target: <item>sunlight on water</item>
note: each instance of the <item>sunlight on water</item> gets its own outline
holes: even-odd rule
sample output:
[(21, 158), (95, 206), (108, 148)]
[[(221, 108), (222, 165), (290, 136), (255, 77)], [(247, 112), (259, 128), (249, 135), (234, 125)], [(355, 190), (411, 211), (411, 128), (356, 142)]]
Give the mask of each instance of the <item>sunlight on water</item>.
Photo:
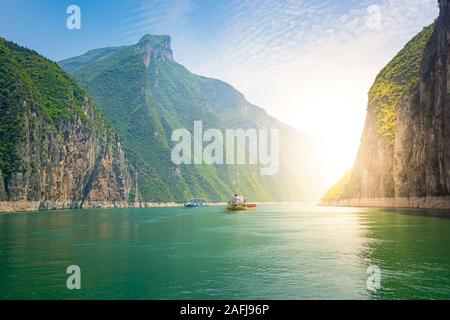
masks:
[[(309, 299), (359, 299), (450, 298), (450, 218), (443, 213), (421, 211), (333, 208), (318, 207), (310, 205), (265, 205), (250, 213), (229, 214), (221, 206), (195, 209), (169, 208), (72, 211), (0, 215), (0, 298), (53, 299)], [(82, 290), (70, 292), (66, 287), (66, 268), (70, 265), (80, 265), (82, 277)], [(376, 292), (367, 291), (367, 267), (375, 265), (381, 269), (381, 289)]]

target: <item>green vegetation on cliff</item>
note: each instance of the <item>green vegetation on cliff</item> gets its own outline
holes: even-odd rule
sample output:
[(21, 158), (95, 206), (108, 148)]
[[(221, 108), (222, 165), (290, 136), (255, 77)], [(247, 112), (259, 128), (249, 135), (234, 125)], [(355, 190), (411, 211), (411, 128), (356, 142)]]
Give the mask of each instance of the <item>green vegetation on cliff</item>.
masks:
[[(17, 45), (0, 38), (0, 46), (2, 63), (2, 67), (6, 72), (2, 73), (1, 87), (3, 92), (2, 103), (17, 103), (20, 98), (23, 104), (24, 98), (31, 99), (30, 103), (41, 111), (47, 120), (57, 125), (62, 121), (69, 119), (75, 116), (86, 119), (82, 107), (86, 94), (76, 83), (74, 79), (65, 72), (55, 63), (45, 58), (33, 51)], [(21, 90), (28, 91), (7, 99), (5, 96), (11, 87), (17, 81)]]
[(382, 69), (369, 93), (369, 108), (374, 108), (377, 118), (378, 134), (383, 136), (387, 145), (392, 146), (395, 140), (395, 131), (397, 119), (396, 116), (396, 108), (401, 99), (417, 82), (419, 78), (420, 68), (425, 48), (432, 35), (435, 28), (435, 23), (426, 28), (410, 41), (386, 67)]
[(22, 139), (23, 133), (20, 116), (25, 108), (23, 100), (22, 102), (23, 97), (32, 97), (31, 82), (24, 71), (21, 70), (14, 58), (6, 46), (6, 42), (0, 38), (0, 131), (0, 172), (3, 172), (1, 182), (15, 170), (19, 167), (20, 157), (16, 148), (18, 142)]
[[(48, 172), (49, 166), (59, 166), (59, 161), (52, 163), (50, 159), (74, 155), (74, 150), (81, 146), (72, 145), (69, 155), (64, 153), (64, 143), (71, 144), (69, 133), (74, 123), (79, 126), (76, 135), (87, 137), (94, 136), (104, 150), (109, 149), (113, 152), (117, 151), (117, 136), (108, 122), (92, 105), (84, 90), (77, 84), (75, 79), (56, 64), (33, 51), (0, 38), (0, 173), (1, 177), (0, 190), (4, 190), (11, 186), (15, 190), (5, 190), (8, 194), (16, 192), (15, 197), (30, 195), (33, 199), (39, 199), (42, 189), (51, 190), (52, 186), (48, 186), (48, 178), (56, 172)], [(84, 181), (86, 177), (72, 177), (78, 181)], [(13, 175), (17, 176), (14, 183), (10, 184)], [(77, 159), (78, 163), (82, 168), (81, 159)], [(41, 177), (41, 171), (47, 172)], [(87, 144), (91, 141), (82, 141)], [(51, 154), (54, 150), (57, 154)], [(117, 172), (121, 170), (114, 168)]]
[(322, 200), (338, 200), (342, 198), (375, 197), (395, 197), (393, 174), (393, 156), (397, 125), (398, 106), (404, 96), (416, 90), (420, 77), (420, 73), (426, 48), (436, 28), (436, 22), (424, 29), (416, 36), (381, 70), (369, 92), (368, 112), (366, 126), (361, 143), (360, 149), (354, 169), (343, 178), (324, 196)]
[(21, 161), (17, 148), (19, 144), (24, 138), (24, 128), (28, 121), (34, 121), (29, 115), (33, 113), (38, 113), (44, 117), (55, 130), (64, 121), (76, 117), (88, 121), (82, 109), (85, 97), (85, 93), (76, 83), (74, 79), (65, 72), (55, 63), (43, 57), (37, 53), (0, 38), (0, 165), (0, 169), (3, 173), (3, 179), (6, 180), (10, 174), (18, 169)]
[(325, 201), (340, 200), (342, 197), (347, 187), (350, 182), (352, 171), (348, 171), (343, 178), (336, 183), (326, 194), (327, 195), (323, 196), (321, 200)]

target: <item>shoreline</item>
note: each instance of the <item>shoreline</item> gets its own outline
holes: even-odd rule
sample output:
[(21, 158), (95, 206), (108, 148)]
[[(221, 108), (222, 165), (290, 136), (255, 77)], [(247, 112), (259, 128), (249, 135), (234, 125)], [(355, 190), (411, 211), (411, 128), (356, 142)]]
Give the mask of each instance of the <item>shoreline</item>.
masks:
[[(152, 208), (172, 208), (183, 207), (185, 203), (167, 202), (140, 202), (136, 203), (120, 202), (89, 202), (85, 203), (77, 202), (58, 202), (42, 201), (44, 202), (36, 201), (0, 201), (0, 214), (17, 213), (27, 213), (52, 211), (71, 210), (107, 209), (114, 209), (129, 208), (133, 209)], [(254, 202), (255, 204), (260, 205), (293, 204), (301, 204), (307, 202)], [(212, 202), (207, 204), (210, 206), (226, 206), (228, 202)]]
[(443, 196), (441, 197), (421, 197), (399, 198), (372, 198), (329, 200), (321, 200), (318, 206), (331, 207), (357, 207), (364, 208), (362, 207), (375, 208), (386, 208), (409, 209), (418, 209), (441, 210), (450, 210), (450, 196)]
[[(358, 199), (326, 200), (322, 200), (318, 203), (310, 202), (293, 201), (289, 202), (284, 201), (278, 202), (253, 202), (258, 205), (286, 205), (313, 204), (324, 207), (374, 208), (411, 209), (446, 210), (450, 210), (450, 195), (443, 197), (428, 197), (422, 198), (418, 197), (404, 198), (380, 198)], [(132, 209), (153, 208), (176, 208), (183, 207), (185, 203), (167, 202), (142, 202), (138, 203), (118, 202), (90, 202), (86, 203), (76, 202), (50, 202), (28, 201), (0, 201), (0, 214), (27, 213), (51, 211), (74, 210), (105, 209), (121, 209), (128, 208)], [(219, 206), (226, 206), (228, 202), (212, 202), (207, 205), (212, 207)]]

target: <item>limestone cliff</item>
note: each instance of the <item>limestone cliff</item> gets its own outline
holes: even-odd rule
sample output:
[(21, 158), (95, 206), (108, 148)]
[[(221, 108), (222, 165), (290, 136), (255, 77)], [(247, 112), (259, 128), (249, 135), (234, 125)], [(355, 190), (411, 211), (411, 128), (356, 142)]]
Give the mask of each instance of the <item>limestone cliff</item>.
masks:
[(14, 211), (15, 203), (22, 203), (21, 209), (41, 209), (79, 208), (132, 201), (136, 192), (133, 173), (128, 164), (120, 141), (112, 129), (95, 108), (82, 89), (78, 87), (74, 80), (55, 64), (32, 51), (21, 47), (0, 38), (0, 114), (2, 121), (0, 126), (0, 201), (4, 201), (0, 211), (8, 210)]
[(426, 28), (407, 45), (379, 74), (369, 94), (368, 114), (359, 152), (349, 180), (345, 185), (341, 185), (340, 195), (336, 197), (336, 189), (324, 197), (323, 204), (360, 205), (364, 206), (374, 204), (392, 206), (450, 208), (450, 85), (449, 81), (450, 47), (450, 0), (440, 0), (440, 15), (436, 23)]

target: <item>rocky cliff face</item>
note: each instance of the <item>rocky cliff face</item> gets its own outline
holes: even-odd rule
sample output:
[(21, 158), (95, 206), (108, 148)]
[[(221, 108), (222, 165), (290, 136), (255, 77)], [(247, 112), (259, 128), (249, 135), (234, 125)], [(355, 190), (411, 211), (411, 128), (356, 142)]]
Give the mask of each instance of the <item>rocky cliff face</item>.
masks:
[(0, 201), (4, 201), (6, 198), (6, 194), (4, 186), (2, 173), (0, 169)]
[[(361, 206), (373, 199), (417, 199), (413, 201), (396, 201), (392, 203), (406, 203), (410, 206), (431, 206), (438, 201), (441, 208), (450, 208), (450, 85), (449, 81), (450, 47), (450, 0), (440, 0), (440, 15), (436, 23), (425, 29), (417, 36), (382, 70), (370, 92), (367, 119), (359, 153), (349, 181), (343, 187), (342, 196), (336, 197), (330, 193), (323, 200), (341, 200), (358, 199)], [(427, 197), (436, 201), (424, 201)], [(361, 199), (369, 200), (362, 203)]]
[(83, 107), (90, 122), (84, 122), (80, 119), (73, 119), (63, 122), (57, 131), (48, 130), (48, 123), (36, 114), (23, 115), (24, 120), (24, 141), (17, 146), (21, 162), (19, 168), (6, 179), (7, 198), (11, 201), (41, 201), (41, 209), (70, 208), (78, 208), (90, 206), (96, 203), (127, 201), (131, 190), (132, 180), (122, 147), (117, 137), (113, 134), (94, 129), (91, 125), (99, 122), (93, 112), (91, 103), (87, 100)]
[(135, 48), (135, 53), (144, 55), (144, 64), (148, 68), (153, 59), (160, 61), (169, 61), (173, 62), (173, 52), (171, 48), (171, 38), (168, 36), (156, 36), (146, 35), (138, 43)]
[(40, 209), (77, 208), (93, 206), (103, 203), (128, 202), (135, 192), (135, 180), (126, 159), (121, 143), (113, 131), (93, 106), (90, 100), (68, 75), (53, 63), (33, 52), (1, 39), (0, 40), (0, 67), (3, 71), (0, 76), (1, 85), (0, 98), (3, 123), (0, 128), (0, 163), (3, 174), (0, 183), (0, 200), (12, 202), (28, 203), (39, 203)]

